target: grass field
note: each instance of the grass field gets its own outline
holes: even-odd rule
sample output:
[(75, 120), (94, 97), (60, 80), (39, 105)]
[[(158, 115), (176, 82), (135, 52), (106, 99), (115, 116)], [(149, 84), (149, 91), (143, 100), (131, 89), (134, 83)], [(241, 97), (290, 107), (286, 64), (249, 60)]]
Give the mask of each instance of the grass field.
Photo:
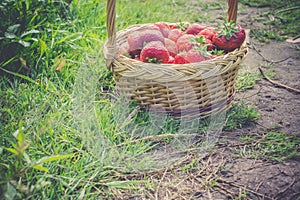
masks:
[[(155, 161), (155, 157), (145, 156), (146, 152), (154, 148), (160, 143), (171, 144), (174, 136), (168, 134), (177, 132), (178, 121), (165, 117), (166, 124), (158, 128), (154, 124), (158, 122), (141, 112), (128, 119), (129, 114), (134, 111), (134, 106), (124, 105), (118, 101), (117, 95), (113, 92), (114, 86), (111, 74), (106, 68), (103, 56), (103, 45), (106, 39), (106, 0), (73, 0), (71, 4), (62, 1), (57, 4), (51, 3), (44, 7), (37, 5), (32, 0), (22, 4), (20, 0), (13, 3), (6, 1), (0, 4), (0, 9), (5, 9), (5, 6), (13, 6), (15, 15), (22, 16), (27, 15), (25, 26), (12, 23), (0, 26), (5, 36), (0, 35), (2, 41), (0, 67), (0, 169), (0, 198), (9, 199), (92, 199), (112, 197), (114, 189), (128, 189), (134, 191), (139, 190), (137, 184), (147, 184), (149, 180), (124, 180), (120, 174), (160, 167)], [(118, 1), (116, 22), (118, 31), (134, 24), (161, 21), (177, 22), (182, 21), (214, 23), (226, 16), (225, 1), (214, 1), (201, 4), (194, 1), (190, 6), (184, 0)], [(234, 104), (233, 111), (228, 114), (226, 129), (235, 129), (259, 117), (257, 111), (243, 102)], [(239, 89), (250, 87), (257, 78), (240, 78)], [(158, 141), (139, 140), (137, 134), (147, 137), (165, 133)], [(6, 48), (14, 48), (19, 54), (3, 56)], [(196, 131), (205, 132), (206, 124), (201, 122)], [(211, 16), (208, 10), (220, 10), (220, 16)], [(182, 132), (189, 132), (188, 128)]]

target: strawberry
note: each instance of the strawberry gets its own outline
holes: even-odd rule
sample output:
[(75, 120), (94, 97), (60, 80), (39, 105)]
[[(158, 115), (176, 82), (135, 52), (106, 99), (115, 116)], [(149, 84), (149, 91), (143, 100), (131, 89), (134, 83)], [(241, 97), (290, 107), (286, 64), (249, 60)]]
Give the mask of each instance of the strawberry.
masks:
[(205, 39), (207, 40), (203, 43), (206, 44), (207, 44), (207, 51), (213, 51), (211, 50), (215, 49), (215, 47), (211, 40), (209, 39)]
[(184, 52), (177, 54), (174, 58), (174, 63), (177, 64), (184, 64), (189, 63), (186, 59), (186, 54)]
[(197, 23), (192, 23), (194, 24), (189, 25), (189, 27), (188, 27), (186, 32), (187, 34), (191, 34), (196, 35), (205, 28), (206, 27), (204, 27)]
[(179, 29), (172, 29), (169, 33), (168, 38), (176, 42), (178, 39), (180, 37), (185, 34)]
[(169, 60), (168, 63), (170, 64), (174, 64), (175, 62), (175, 60), (173, 56), (169, 56)]
[(161, 41), (152, 41), (145, 45), (140, 54), (140, 57), (141, 61), (145, 62), (164, 63), (168, 63), (169, 59), (169, 55), (170, 56), (168, 51), (164, 45)]
[(232, 51), (237, 48), (238, 48), (242, 45), (244, 41), (246, 36), (245, 31), (240, 25), (236, 25), (236, 23), (232, 21), (230, 22), (226, 22), (217, 30), (216, 31), (217, 33), (212, 39), (213, 44), (219, 49), (221, 49), (228, 52), (228, 51)]
[(203, 36), (205, 36), (207, 39), (212, 40), (213, 36), (217, 34), (216, 33), (215, 29), (211, 27), (208, 27), (204, 29), (198, 33), (198, 35)]
[(171, 30), (173, 29), (177, 29), (182, 31), (186, 31), (187, 29), (190, 25), (190, 23), (188, 22), (181, 22), (177, 23), (170, 23), (169, 25)]
[(192, 42), (194, 39), (195, 41), (195, 37), (194, 35), (186, 34), (184, 35), (179, 38), (178, 39), (176, 43), (179, 53), (181, 51), (187, 51), (191, 50), (193, 45)]
[(187, 53), (185, 58), (187, 62), (192, 63), (199, 62), (207, 60), (207, 57), (203, 56), (200, 51), (198, 51), (191, 49), (193, 50), (191, 50)]
[(139, 31), (135, 31), (130, 34), (129, 35), (127, 39), (128, 40), (129, 48), (129, 53), (134, 57), (139, 54), (143, 47), (145, 43), (152, 41), (159, 41), (163, 42), (164, 40), (164, 38), (162, 34), (159, 30), (137, 30)]
[(208, 39), (202, 36), (198, 37), (194, 37), (196, 38), (193, 40), (192, 39), (193, 47), (193, 48), (187, 52), (185, 59), (190, 63), (199, 62), (209, 59), (210, 59), (211, 55), (210, 51), (209, 53), (208, 50), (209, 44), (207, 44)]
[(171, 30), (176, 29), (179, 27), (175, 24), (173, 23), (169, 25)]
[(163, 22), (158, 22), (153, 25), (157, 27), (160, 29), (160, 30), (163, 36), (166, 38), (168, 37), (170, 31), (170, 27), (167, 23)]
[(171, 56), (175, 56), (177, 53), (178, 52), (176, 43), (174, 41), (167, 38), (164, 39), (165, 47), (166, 47), (168, 51)]
[(210, 59), (213, 59), (217, 57), (217, 55), (212, 55), (211, 54)]
[(186, 52), (182, 52), (176, 55), (174, 59), (174, 63), (176, 64), (180, 64), (193, 63), (204, 61), (210, 58), (210, 57), (203, 56), (201, 52), (193, 49), (189, 50), (191, 51)]

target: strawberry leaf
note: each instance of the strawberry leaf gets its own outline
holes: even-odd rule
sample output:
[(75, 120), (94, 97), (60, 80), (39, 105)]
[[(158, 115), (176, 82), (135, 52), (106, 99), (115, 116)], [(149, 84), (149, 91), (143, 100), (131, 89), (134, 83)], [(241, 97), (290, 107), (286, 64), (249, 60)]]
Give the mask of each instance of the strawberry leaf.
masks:
[(212, 51), (208, 51), (213, 55), (215, 55), (219, 56), (223, 54), (224, 52), (224, 50), (213, 49)]
[(228, 40), (232, 37), (236, 37), (236, 34), (235, 33), (239, 32), (239, 30), (236, 23), (233, 21), (228, 22), (224, 21), (221, 25), (220, 23), (217, 30), (216, 28), (216, 32), (218, 33), (218, 37), (220, 37), (225, 36), (226, 40)]

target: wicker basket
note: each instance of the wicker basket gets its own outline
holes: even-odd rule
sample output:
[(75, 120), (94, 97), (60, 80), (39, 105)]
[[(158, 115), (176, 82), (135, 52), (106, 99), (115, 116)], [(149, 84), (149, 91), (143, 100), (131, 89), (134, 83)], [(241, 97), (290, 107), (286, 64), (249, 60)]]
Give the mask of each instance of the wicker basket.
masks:
[[(104, 53), (107, 66), (113, 73), (116, 85), (116, 89), (127, 97), (136, 101), (144, 108), (149, 108), (158, 112), (169, 113), (177, 117), (193, 116), (194, 117), (205, 117), (218, 112), (228, 109), (232, 104), (235, 94), (235, 84), (239, 66), (243, 61), (247, 55), (248, 49), (245, 42), (240, 48), (221, 56), (203, 62), (186, 64), (160, 64), (146, 63), (132, 59), (119, 54), (118, 47), (127, 41), (127, 38), (130, 33), (146, 26), (146, 24), (133, 25), (116, 33), (115, 17), (116, 15), (115, 8), (116, 0), (107, 0), (107, 25), (108, 39), (104, 47)], [(236, 21), (237, 13), (237, 0), (228, 0), (228, 21), (232, 20)]]

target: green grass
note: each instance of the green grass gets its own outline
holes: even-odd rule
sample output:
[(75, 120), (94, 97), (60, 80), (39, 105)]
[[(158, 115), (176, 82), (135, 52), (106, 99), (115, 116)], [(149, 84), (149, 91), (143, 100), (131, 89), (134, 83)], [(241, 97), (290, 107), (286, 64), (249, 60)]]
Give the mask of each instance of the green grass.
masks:
[[(236, 88), (237, 92), (245, 92), (246, 90), (254, 88), (254, 87), (257, 83), (263, 79), (263, 77), (257, 67), (254, 69), (241, 69), (238, 73), (236, 84)], [(263, 66), (263, 67), (265, 71), (266, 72), (264, 72), (267, 77), (272, 78), (276, 77), (276, 73), (275, 73), (273, 64), (272, 63), (268, 63)]]
[(299, 157), (299, 152), (296, 150), (299, 149), (299, 133), (289, 134), (282, 132), (268, 132), (261, 136), (244, 136), (239, 139), (244, 143), (242, 147), (236, 152), (243, 157), (261, 159), (267, 159), (275, 161), (279, 161), (281, 162), (287, 159), (295, 157)]
[[(14, 26), (16, 21), (9, 23), (1, 18), (1, 30), (5, 32), (10, 26), (16, 36), (12, 38), (6, 37), (4, 46), (0, 46), (2, 54), (5, 45), (13, 47), (17, 44), (18, 54), (1, 58), (0, 67), (0, 82), (0, 198), (9, 199), (84, 199), (113, 198), (115, 189), (139, 190), (138, 183), (148, 184), (148, 180), (126, 180), (120, 176), (123, 173), (153, 169), (166, 165), (163, 154), (157, 162), (158, 155), (144, 157), (145, 152), (163, 145), (182, 144), (178, 148), (179, 152), (185, 150), (185, 143), (181, 143), (169, 133), (186, 134), (195, 131), (204, 132), (208, 130), (209, 118), (192, 127), (184, 127), (178, 132), (179, 122), (165, 115), (164, 120), (139, 112), (130, 117), (134, 107), (117, 101), (117, 95), (113, 91), (114, 86), (111, 73), (106, 69), (102, 51), (106, 36), (105, 0), (93, 0), (83, 1), (73, 0), (70, 5), (63, 4), (48, 4), (42, 8), (33, 1), (27, 1), (14, 6), (16, 15), (24, 16), (24, 9), (27, 10), (27, 27)], [(201, 11), (209, 9), (215, 10), (224, 7), (219, 2), (207, 3), (199, 10), (200, 1), (186, 9), (186, 1), (181, 0), (171, 1), (134, 1), (117, 1), (117, 29), (121, 30), (133, 24), (161, 21), (177, 22), (182, 21), (200, 21), (206, 23), (215, 23), (215, 16), (198, 14)], [(227, 129), (239, 128), (257, 117), (257, 112), (244, 104), (236, 104), (228, 114)], [(253, 82), (251, 77), (243, 80), (240, 89), (246, 88)], [(189, 170), (195, 167), (193, 162), (182, 169)], [(166, 134), (165, 137), (155, 138), (157, 134)], [(19, 40), (31, 43), (16, 44)], [(155, 126), (159, 121), (165, 121), (159, 126)], [(155, 140), (146, 139), (153, 135)], [(21, 35), (29, 31), (33, 31), (29, 34)]]
[(260, 116), (259, 112), (253, 107), (246, 104), (248, 103), (242, 102), (238, 102), (234, 104), (232, 108), (228, 111), (226, 123), (224, 127), (224, 130), (229, 130), (242, 128), (244, 126), (254, 121), (260, 117)]
[[(0, 141), (1, 147), (0, 182), (1, 198), (10, 199), (94, 199), (100, 197), (112, 197), (112, 191), (119, 188), (126, 189), (136, 189), (135, 185), (140, 181), (128, 181), (119, 179), (115, 174), (152, 167), (157, 168), (157, 164), (141, 155), (150, 149), (156, 147), (158, 143), (145, 140), (133, 143), (141, 134), (145, 136), (163, 131), (173, 133), (176, 129), (176, 123), (169, 119), (161, 129), (154, 128), (152, 132), (148, 129), (149, 125), (140, 126), (148, 121), (139, 115), (127, 122), (124, 118), (128, 113), (124, 111), (123, 119), (113, 112), (120, 112), (110, 99), (116, 96), (110, 91), (114, 88), (111, 74), (105, 67), (102, 51), (104, 42), (106, 38), (105, 17), (105, 7), (106, 1), (73, 1), (66, 11), (66, 16), (54, 16), (49, 14), (45, 20), (32, 12), (39, 7), (31, 1), (28, 10), (33, 15), (28, 15), (32, 23), (28, 23), (23, 31), (16, 30), (17, 37), (11, 39), (17, 39), (25, 31), (38, 30), (23, 40), (31, 41), (30, 45), (20, 46), (19, 54), (1, 61), (1, 100)], [(117, 8), (117, 29), (120, 30), (134, 24), (141, 23), (149, 23), (162, 20), (171, 22), (204, 20), (195, 12), (185, 9), (183, 1), (154, 2), (126, 1), (118, 1)], [(5, 38), (7, 45), (15, 45), (14, 41)], [(22, 133), (22, 141), (15, 136), (18, 130)], [(22, 15), (23, 4), (15, 10)], [(171, 138), (166, 138), (162, 141), (168, 143)], [(38, 163), (41, 159), (49, 162)], [(4, 29), (15, 24), (7, 24)]]
[(253, 88), (256, 85), (257, 81), (261, 80), (262, 78), (258, 71), (251, 72), (243, 71), (240, 70), (238, 73), (238, 77), (236, 83), (236, 89), (238, 92), (245, 91), (245, 90)]

